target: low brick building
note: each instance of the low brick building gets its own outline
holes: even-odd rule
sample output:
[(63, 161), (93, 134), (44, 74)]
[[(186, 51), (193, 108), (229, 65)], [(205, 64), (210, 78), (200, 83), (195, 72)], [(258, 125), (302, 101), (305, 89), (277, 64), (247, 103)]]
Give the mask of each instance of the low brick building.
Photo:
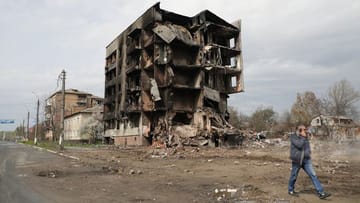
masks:
[[(65, 117), (81, 111), (85, 109), (93, 107), (97, 105), (102, 104), (103, 98), (95, 96), (89, 93), (77, 90), (78, 89), (66, 89), (65, 92)], [(47, 130), (46, 134), (46, 138), (51, 140), (58, 137), (60, 132), (61, 113), (62, 97), (62, 91), (58, 91), (54, 93), (46, 100), (45, 113), (46, 120), (45, 121)]]

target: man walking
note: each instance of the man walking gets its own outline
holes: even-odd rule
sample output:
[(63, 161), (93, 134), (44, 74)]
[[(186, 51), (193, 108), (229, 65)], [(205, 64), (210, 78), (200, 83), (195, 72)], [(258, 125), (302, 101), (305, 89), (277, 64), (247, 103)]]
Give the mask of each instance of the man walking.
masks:
[(292, 134), (290, 138), (291, 143), (290, 150), (290, 157), (292, 161), (292, 167), (289, 181), (288, 186), (288, 194), (294, 196), (298, 196), (298, 194), (295, 190), (295, 184), (300, 168), (302, 168), (310, 178), (317, 191), (318, 195), (320, 199), (324, 199), (332, 195), (323, 191), (324, 190), (314, 171), (311, 160), (311, 152), (310, 145), (306, 128), (304, 125), (299, 125), (297, 129), (296, 133)]

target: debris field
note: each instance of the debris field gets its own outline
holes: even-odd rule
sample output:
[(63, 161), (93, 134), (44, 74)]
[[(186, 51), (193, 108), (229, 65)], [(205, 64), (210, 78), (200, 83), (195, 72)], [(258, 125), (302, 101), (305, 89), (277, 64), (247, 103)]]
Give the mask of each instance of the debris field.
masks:
[[(64, 154), (80, 158), (79, 160), (61, 157), (61, 161), (55, 159), (23, 169), (25, 174), (30, 170), (33, 175), (27, 175), (25, 180), (32, 182), (36, 181), (40, 184), (34, 184), (35, 190), (43, 191), (51, 197), (60, 195), (64, 202), (190, 202), (239, 202), (243, 201), (254, 202), (321, 202), (317, 196), (312, 184), (304, 172), (300, 172), (296, 187), (300, 194), (299, 198), (287, 195), (287, 186), (291, 165), (289, 158), (289, 141), (274, 141), (264, 140), (255, 145), (255, 142), (247, 142), (240, 148), (181, 147), (163, 148), (159, 146), (128, 148), (112, 146), (106, 146), (98, 148), (67, 148)], [(357, 202), (360, 197), (360, 162), (358, 149), (360, 145), (358, 141), (338, 143), (330, 141), (318, 141), (314, 140), (312, 145), (314, 168), (325, 189), (332, 193), (331, 202)]]

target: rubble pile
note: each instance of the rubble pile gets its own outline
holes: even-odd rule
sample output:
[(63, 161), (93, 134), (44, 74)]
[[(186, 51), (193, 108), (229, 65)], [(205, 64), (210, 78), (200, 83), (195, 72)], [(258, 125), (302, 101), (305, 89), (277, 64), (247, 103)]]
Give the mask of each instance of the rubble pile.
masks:
[[(172, 122), (165, 122), (164, 120), (160, 120), (157, 125), (154, 132), (153, 139), (153, 144), (164, 143), (166, 147), (173, 147), (190, 146), (194, 147), (205, 146), (238, 146), (242, 145), (243, 139), (244, 137), (239, 129), (235, 128), (229, 123), (228, 123), (224, 117), (209, 108), (204, 110), (204, 111), (209, 118), (210, 122), (209, 128), (204, 130), (194, 125), (188, 125), (179, 123), (172, 125), (168, 124)], [(169, 128), (169, 130), (165, 129)]]

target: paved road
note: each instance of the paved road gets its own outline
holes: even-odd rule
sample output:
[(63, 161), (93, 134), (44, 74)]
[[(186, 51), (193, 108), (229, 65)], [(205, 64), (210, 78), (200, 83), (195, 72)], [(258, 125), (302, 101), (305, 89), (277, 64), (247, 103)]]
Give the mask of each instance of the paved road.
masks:
[(25, 185), (23, 179), (32, 174), (24, 173), (24, 170), (20, 170), (28, 165), (33, 164), (44, 161), (44, 160), (54, 158), (55, 156), (51, 154), (39, 151), (23, 145), (15, 143), (8, 142), (4, 142), (0, 141), (0, 203), (33, 203), (52, 202), (43, 197), (43, 195), (35, 192), (31, 189), (31, 185)]

